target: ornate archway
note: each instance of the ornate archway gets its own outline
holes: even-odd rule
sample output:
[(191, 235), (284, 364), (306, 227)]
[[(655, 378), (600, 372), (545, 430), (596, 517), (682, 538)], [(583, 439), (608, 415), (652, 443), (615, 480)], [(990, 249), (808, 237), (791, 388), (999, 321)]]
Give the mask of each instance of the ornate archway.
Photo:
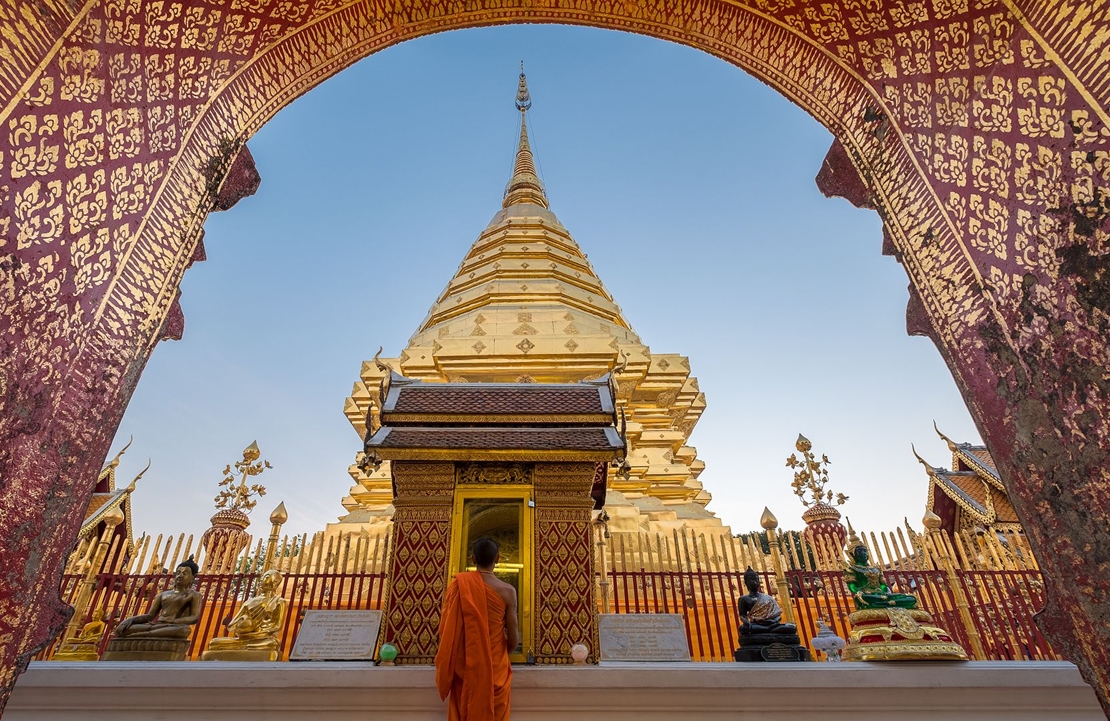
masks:
[(1076, 660), (1107, 705), (1110, 682), (1110, 531), (1110, 419), (1107, 415), (1110, 296), (1106, 219), (1110, 211), (1110, 78), (1104, 58), (1110, 46), (1110, 10), (1084, 0), (235, 0), (0, 1), (0, 293), (4, 308), (0, 334), (0, 517), (7, 540), (0, 552), (0, 682), (9, 690), (19, 668), (65, 622), (56, 581), (100, 462), (156, 341), (180, 333), (179, 282), (190, 263), (203, 258), (203, 222), (213, 208), (228, 207), (257, 180), (243, 144), (258, 127), (297, 96), (363, 56), (408, 39), (443, 30), (518, 22), (569, 23), (637, 32), (702, 49), (759, 77), (805, 109), (837, 137), (819, 180), (824, 188), (879, 211), (884, 221), (887, 251), (899, 257), (911, 280), (909, 331), (931, 335), (949, 365), (1010, 489), (1050, 581), (1044, 624), (1056, 645)]

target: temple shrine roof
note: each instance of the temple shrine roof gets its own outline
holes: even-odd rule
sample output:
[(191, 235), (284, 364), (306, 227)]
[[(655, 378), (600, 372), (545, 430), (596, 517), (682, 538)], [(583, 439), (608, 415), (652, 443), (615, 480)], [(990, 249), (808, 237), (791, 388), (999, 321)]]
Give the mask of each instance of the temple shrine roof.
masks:
[[(588, 454), (590, 460), (609, 460), (624, 447), (615, 428), (492, 428), (488, 427), (466, 428), (443, 428), (401, 427), (380, 429), (367, 443), (367, 450), (378, 449), (382, 458), (413, 460), (430, 458), (427, 454), (416, 451), (440, 449), (444, 450), (529, 451), (566, 451), (565, 459), (580, 458), (583, 453)], [(469, 454), (451, 456), (460, 460), (478, 460)], [(395, 452), (406, 450), (414, 452), (408, 454)]]
[(967, 443), (958, 443), (949, 442), (949, 448), (962, 466), (972, 469), (985, 480), (999, 489), (1004, 488), (993, 458), (985, 446), (978, 446)]
[(84, 539), (97, 532), (99, 524), (105, 515), (118, 506), (124, 514), (125, 520), (121, 527), (128, 542), (132, 538), (130, 494), (149, 467), (150, 463), (124, 488), (116, 488), (116, 471), (124, 454), (131, 445), (130, 441), (101, 470), (85, 511), (85, 517), (80, 527), (78, 535), (79, 539)]
[[(985, 446), (953, 441), (937, 429), (937, 433), (947, 444), (952, 454), (952, 470), (943, 467), (933, 466), (917, 456), (926, 470), (930, 480), (928, 508), (946, 520), (951, 529), (971, 525), (978, 525), (986, 528), (999, 525), (1013, 526), (1020, 525), (1020, 521), (1004, 487), (993, 458)], [(954, 505), (960, 512), (946, 511)]]
[(475, 384), (452, 384), (411, 382), (391, 388), (382, 409), (382, 422), (391, 425), (434, 422), (445, 423), (455, 420), (471, 423), (475, 422), (518, 425), (540, 423), (611, 423), (614, 419), (613, 400), (606, 379), (599, 383), (567, 384), (479, 383)]
[(383, 460), (435, 460), (449, 457), (454, 460), (495, 460), (517, 457), (607, 461), (622, 453), (626, 445), (614, 426), (616, 420), (613, 389), (608, 376), (593, 381), (559, 384), (457, 383), (426, 383), (392, 373), (385, 385), (381, 425), (365, 443), (365, 451)]
[(989, 492), (979, 476), (973, 472), (954, 472), (941, 468), (935, 468), (931, 475), (942, 485), (945, 492), (956, 497), (965, 504), (970, 506), (975, 513), (985, 518), (990, 514), (987, 508)]

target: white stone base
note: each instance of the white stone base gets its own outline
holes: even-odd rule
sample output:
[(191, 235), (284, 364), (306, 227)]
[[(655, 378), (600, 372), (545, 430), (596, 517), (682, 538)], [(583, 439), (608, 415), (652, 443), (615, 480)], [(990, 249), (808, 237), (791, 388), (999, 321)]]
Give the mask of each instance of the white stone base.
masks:
[[(1072, 664), (1052, 662), (931, 663), (649, 664), (624, 663), (590, 667), (517, 667), (513, 678), (512, 717), (514, 721), (940, 721), (1105, 720), (1093, 692)], [(35, 662), (19, 680), (4, 715), (5, 721), (87, 720), (94, 721), (297, 721), (308, 719), (352, 721), (443, 721), (447, 712), (435, 693), (432, 667), (379, 668), (366, 663), (214, 663)]]

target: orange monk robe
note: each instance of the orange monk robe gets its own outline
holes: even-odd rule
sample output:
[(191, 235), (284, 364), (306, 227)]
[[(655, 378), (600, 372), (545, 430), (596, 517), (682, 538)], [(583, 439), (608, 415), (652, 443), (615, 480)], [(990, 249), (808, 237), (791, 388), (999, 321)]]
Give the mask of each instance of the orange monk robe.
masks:
[(511, 669), (505, 627), (506, 605), (497, 593), (486, 584), (479, 572), (462, 572), (449, 583), (439, 625), (439, 648), (435, 659), (437, 688), (441, 699), (448, 700), (448, 721), (509, 721)]

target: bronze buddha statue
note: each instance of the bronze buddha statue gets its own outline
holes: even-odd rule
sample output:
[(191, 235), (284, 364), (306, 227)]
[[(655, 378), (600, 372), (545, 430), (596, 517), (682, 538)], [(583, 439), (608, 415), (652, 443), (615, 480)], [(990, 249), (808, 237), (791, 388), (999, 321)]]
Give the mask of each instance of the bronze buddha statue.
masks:
[(147, 613), (126, 618), (117, 626), (100, 659), (104, 661), (183, 661), (187, 655), (192, 628), (198, 621), (202, 610), (203, 600), (201, 594), (191, 587), (199, 569), (191, 557), (176, 567), (174, 577), (174, 587), (156, 595)]
[(191, 587), (199, 570), (197, 565), (191, 558), (176, 566), (174, 577), (174, 588), (160, 593), (155, 598), (148, 612), (124, 619), (115, 629), (115, 636), (122, 638), (165, 638), (188, 639), (192, 631), (192, 627), (199, 619), (203, 601), (199, 592)]

